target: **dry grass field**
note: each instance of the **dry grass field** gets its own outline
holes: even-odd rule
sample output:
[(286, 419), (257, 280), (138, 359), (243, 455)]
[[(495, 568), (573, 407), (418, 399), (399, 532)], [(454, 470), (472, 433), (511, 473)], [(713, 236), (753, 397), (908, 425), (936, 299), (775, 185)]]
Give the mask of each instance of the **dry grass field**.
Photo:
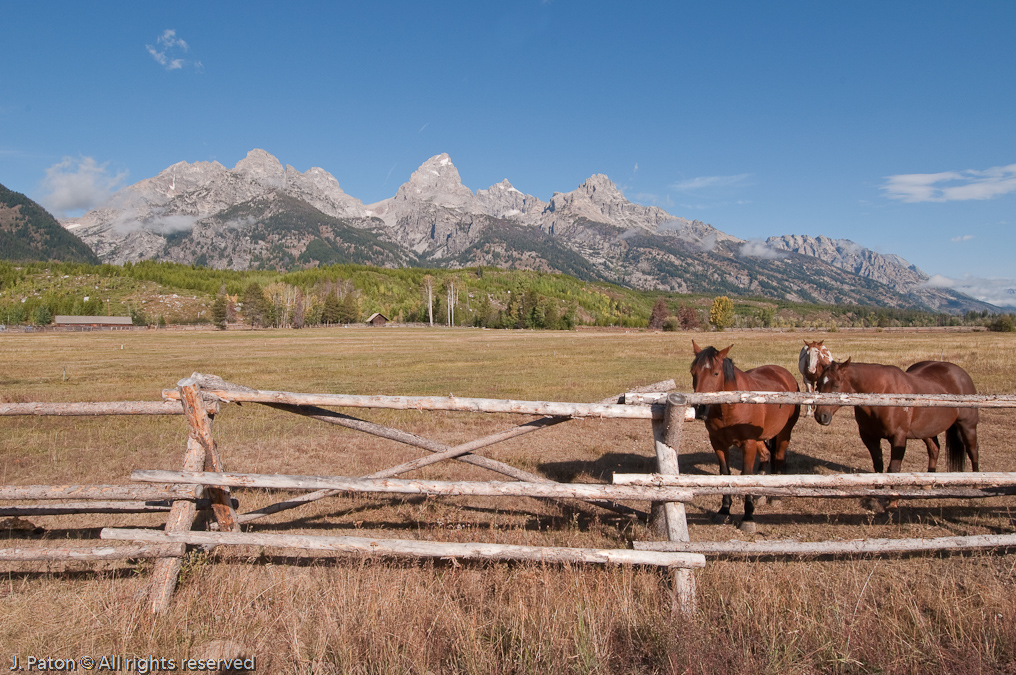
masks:
[[(1016, 673), (1016, 551), (836, 559), (711, 559), (696, 574), (699, 608), (693, 617), (672, 616), (666, 571), (641, 568), (319, 557), (293, 550), (220, 550), (189, 554), (168, 614), (153, 618), (145, 600), (152, 563), (6, 565), (0, 568), (0, 642), (8, 655), (70, 657), (110, 654), (198, 658), (226, 639), (241, 653), (255, 655), (262, 673)], [(0, 334), (0, 402), (158, 400), (161, 391), (197, 370), (260, 389), (329, 393), (427, 395), (589, 402), (670, 377), (690, 390), (691, 339), (725, 348), (741, 369), (774, 362), (794, 372), (802, 339), (824, 339), (837, 356), (905, 366), (920, 360), (945, 358), (967, 368), (982, 393), (1016, 393), (1016, 340), (1004, 333), (768, 333), (532, 332), (388, 328), (287, 331)], [(656, 539), (645, 524), (587, 505), (527, 499), (353, 497), (328, 499), (257, 522), (250, 530), (619, 548), (634, 539)], [(183, 417), (46, 418), (0, 417), (0, 478), (3, 484), (124, 483), (133, 469), (179, 469), (188, 432)], [(426, 454), (419, 450), (254, 405), (225, 406), (214, 429), (226, 470), (266, 473), (360, 475)], [(1005, 533), (1016, 529), (1014, 500), (998, 499), (903, 502), (895, 517), (863, 508), (858, 500), (784, 499), (758, 509), (759, 538), (812, 540)], [(493, 458), (563, 481), (609, 482), (611, 473), (654, 470), (651, 427), (646, 421), (575, 420), (483, 451)], [(828, 429), (802, 418), (790, 449), (790, 473), (834, 473), (871, 471), (850, 410), (842, 410)], [(518, 416), (354, 410), (354, 414), (452, 445), (526, 421)], [(4, 548), (95, 538), (103, 525), (160, 527), (164, 515), (79, 515), (30, 518), (42, 530), (0, 530)], [(1016, 471), (1016, 410), (981, 412), (981, 470)], [(720, 497), (705, 497), (687, 507), (692, 540), (745, 539), (736, 527), (710, 522)], [(685, 433), (680, 459), (684, 473), (718, 472), (702, 423), (693, 422)], [(482, 469), (451, 461), (426, 468), (412, 476), (445, 479), (498, 479)], [(243, 512), (278, 500), (266, 491), (236, 490)], [(912, 441), (903, 470), (926, 468), (924, 445)]]

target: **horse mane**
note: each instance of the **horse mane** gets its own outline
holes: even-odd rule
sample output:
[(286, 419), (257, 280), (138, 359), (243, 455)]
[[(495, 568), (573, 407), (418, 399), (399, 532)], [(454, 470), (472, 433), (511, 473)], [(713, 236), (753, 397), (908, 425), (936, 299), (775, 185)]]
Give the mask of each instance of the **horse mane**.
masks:
[[(696, 356), (692, 364), (693, 368), (702, 366), (709, 362), (713, 361), (720, 352), (711, 346), (702, 349)], [(725, 380), (732, 381), (736, 380), (735, 371), (735, 367), (731, 358), (725, 357), (722, 363), (722, 370)]]

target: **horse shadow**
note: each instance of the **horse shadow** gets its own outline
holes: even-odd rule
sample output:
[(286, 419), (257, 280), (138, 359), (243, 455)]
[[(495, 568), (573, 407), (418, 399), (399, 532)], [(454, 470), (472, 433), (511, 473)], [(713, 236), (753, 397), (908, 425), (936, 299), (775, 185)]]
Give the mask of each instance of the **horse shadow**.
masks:
[[(558, 482), (575, 482), (577, 478), (586, 477), (609, 483), (615, 473), (649, 474), (659, 472), (656, 457), (631, 453), (608, 452), (593, 460), (574, 460), (540, 463), (537, 468), (547, 477)], [(856, 473), (856, 468), (837, 462), (813, 457), (799, 453), (788, 453), (784, 473), (793, 474)], [(682, 475), (714, 475), (718, 473), (716, 455), (712, 452), (679, 453), (678, 464)], [(735, 447), (730, 456), (731, 467), (743, 467), (743, 453)]]

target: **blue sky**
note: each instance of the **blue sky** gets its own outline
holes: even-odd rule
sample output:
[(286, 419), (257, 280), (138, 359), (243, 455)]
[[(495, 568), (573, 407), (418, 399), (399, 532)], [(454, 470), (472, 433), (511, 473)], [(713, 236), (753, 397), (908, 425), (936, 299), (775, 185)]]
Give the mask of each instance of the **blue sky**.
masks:
[(0, 41), (0, 183), (31, 196), (62, 216), (96, 206), (110, 191), (151, 176), (177, 161), (217, 160), (230, 168), (252, 148), (263, 148), (303, 172), (316, 165), (334, 174), (346, 192), (368, 203), (388, 197), (428, 157), (446, 151), (473, 191), (507, 178), (519, 189), (545, 200), (555, 191), (571, 191), (591, 174), (606, 173), (633, 201), (661, 206), (678, 217), (697, 218), (745, 240), (783, 234), (829, 235), (901, 257), (987, 298), (991, 287), (1015, 286), (1016, 206), (1016, 2), (804, 2), (620, 3), (551, 1), (503, 3), (174, 2), (2, 2), (4, 40)]

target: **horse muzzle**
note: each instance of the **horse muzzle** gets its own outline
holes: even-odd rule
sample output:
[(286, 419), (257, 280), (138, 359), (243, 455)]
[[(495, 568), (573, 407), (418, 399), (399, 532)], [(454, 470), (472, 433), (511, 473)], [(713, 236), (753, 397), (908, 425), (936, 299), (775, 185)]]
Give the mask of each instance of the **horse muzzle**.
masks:
[(832, 423), (833, 413), (826, 411), (815, 411), (814, 418), (816, 422), (823, 426), (828, 426)]
[(704, 420), (708, 414), (710, 406), (708, 405), (700, 404), (693, 407), (695, 414), (695, 418), (699, 420)]

